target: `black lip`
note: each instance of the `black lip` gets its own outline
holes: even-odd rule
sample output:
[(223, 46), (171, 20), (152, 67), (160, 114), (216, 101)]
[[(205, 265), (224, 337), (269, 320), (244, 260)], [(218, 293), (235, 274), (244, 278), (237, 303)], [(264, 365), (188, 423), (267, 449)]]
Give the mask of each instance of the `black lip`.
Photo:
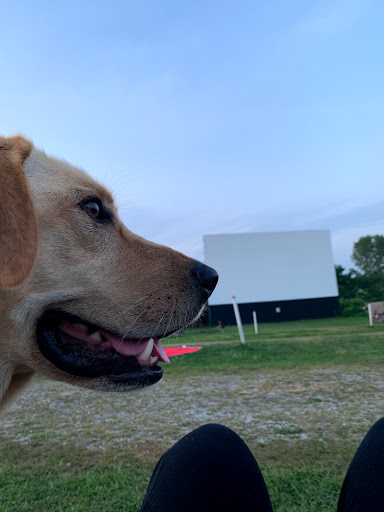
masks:
[(137, 387), (144, 387), (156, 383), (161, 379), (163, 372), (162, 368), (158, 366), (149, 367), (140, 364), (135, 356), (123, 356), (110, 349), (106, 349), (100, 346), (94, 346), (89, 344), (78, 342), (63, 332), (58, 328), (59, 322), (64, 319), (74, 322), (85, 323), (93, 327), (100, 328), (95, 324), (91, 324), (76, 316), (68, 314), (62, 311), (50, 310), (44, 313), (37, 322), (36, 330), (38, 346), (43, 356), (60, 369), (71, 375), (92, 378), (105, 377), (112, 383), (130, 385)]

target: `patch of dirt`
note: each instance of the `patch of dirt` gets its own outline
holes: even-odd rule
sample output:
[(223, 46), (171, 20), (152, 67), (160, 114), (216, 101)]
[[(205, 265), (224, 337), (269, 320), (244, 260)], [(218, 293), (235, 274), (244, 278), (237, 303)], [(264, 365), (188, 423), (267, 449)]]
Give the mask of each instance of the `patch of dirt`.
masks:
[(234, 375), (226, 375), (211, 373), (200, 376), (165, 376), (161, 382), (150, 388), (130, 393), (115, 394), (95, 392), (44, 379), (35, 379), (29, 389), (2, 414), (1, 421), (0, 438), (6, 438), (23, 444), (56, 442), (70, 444), (91, 450), (101, 450), (118, 447), (134, 449), (145, 459), (146, 454), (161, 453), (184, 435), (204, 423), (217, 422), (232, 428), (248, 442), (263, 443), (276, 439), (292, 442), (298, 439), (361, 439), (372, 424), (384, 414), (384, 371), (380, 368), (356, 367), (338, 368), (308, 368), (297, 370), (260, 370)]

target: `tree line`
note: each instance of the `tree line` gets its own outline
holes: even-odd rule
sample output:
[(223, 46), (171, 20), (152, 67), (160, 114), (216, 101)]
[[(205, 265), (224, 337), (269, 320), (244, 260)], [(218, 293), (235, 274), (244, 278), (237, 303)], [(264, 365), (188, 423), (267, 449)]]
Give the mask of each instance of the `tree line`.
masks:
[(384, 236), (380, 235), (376, 235), (372, 236), (368, 235), (360, 238), (353, 246), (352, 260), (356, 268), (347, 270), (339, 264), (335, 266), (339, 292), (340, 314), (344, 316), (348, 316), (365, 315), (366, 306), (368, 302), (384, 301)]

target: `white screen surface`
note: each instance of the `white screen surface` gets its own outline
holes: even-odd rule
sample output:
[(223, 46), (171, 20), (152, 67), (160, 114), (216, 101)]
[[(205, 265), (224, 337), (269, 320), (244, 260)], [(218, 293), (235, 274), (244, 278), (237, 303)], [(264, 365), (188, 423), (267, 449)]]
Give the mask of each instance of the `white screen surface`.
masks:
[(210, 305), (230, 304), (234, 294), (238, 303), (260, 302), (328, 297), (338, 296), (338, 291), (329, 230), (324, 230), (233, 234), (219, 235), (204, 235), (205, 263), (218, 271), (219, 275), (218, 285), (209, 301)]

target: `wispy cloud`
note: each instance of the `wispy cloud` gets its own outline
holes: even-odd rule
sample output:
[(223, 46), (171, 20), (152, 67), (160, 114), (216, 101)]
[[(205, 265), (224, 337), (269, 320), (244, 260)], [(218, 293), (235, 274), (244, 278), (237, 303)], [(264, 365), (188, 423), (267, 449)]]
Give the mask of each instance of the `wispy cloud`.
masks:
[(361, 17), (364, 10), (369, 2), (365, 1), (364, 3), (360, 0), (346, 0), (342, 1), (329, 3), (325, 8), (309, 17), (300, 21), (297, 28), (304, 34), (311, 35), (324, 36), (338, 34), (354, 27)]
[(327, 229), (331, 230), (334, 258), (335, 263), (340, 264), (347, 268), (352, 267), (351, 255), (354, 243), (362, 236), (370, 234), (382, 234), (384, 230), (384, 201), (368, 203), (361, 201), (346, 201), (339, 204), (330, 204), (308, 210), (293, 207), (290, 211), (268, 211), (250, 214), (234, 215), (229, 211), (219, 217), (208, 215), (205, 211), (199, 214), (185, 213), (156, 210), (152, 208), (130, 207), (129, 214), (123, 213), (122, 218), (127, 224), (129, 228), (141, 235), (162, 244), (168, 245), (199, 260), (204, 260), (203, 239), (204, 234), (240, 233), (254, 232)]

